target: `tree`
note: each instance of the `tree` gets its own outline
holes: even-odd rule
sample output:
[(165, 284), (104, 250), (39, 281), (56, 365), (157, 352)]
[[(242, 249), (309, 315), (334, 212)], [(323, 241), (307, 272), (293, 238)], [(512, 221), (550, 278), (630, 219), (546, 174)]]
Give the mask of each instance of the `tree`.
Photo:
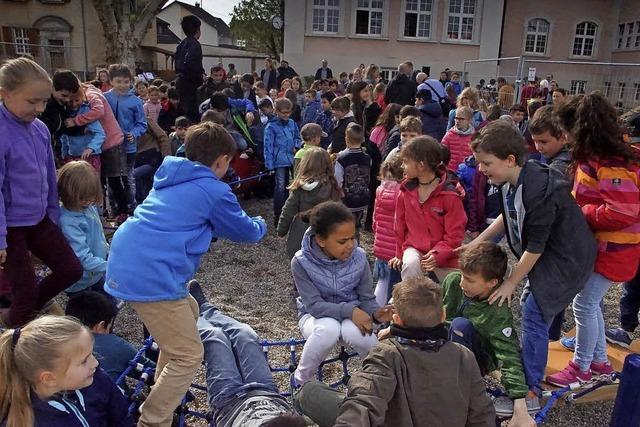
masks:
[(272, 16), (282, 16), (283, 3), (279, 0), (242, 0), (239, 5), (234, 6), (230, 27), (234, 35), (237, 39), (246, 40), (246, 47), (267, 53), (277, 58), (282, 51), (282, 31), (274, 28), (271, 22)]
[(105, 40), (106, 59), (107, 64), (124, 63), (132, 67), (134, 66), (140, 44), (147, 32), (150, 24), (167, 0), (93, 0), (93, 4), (103, 28)]

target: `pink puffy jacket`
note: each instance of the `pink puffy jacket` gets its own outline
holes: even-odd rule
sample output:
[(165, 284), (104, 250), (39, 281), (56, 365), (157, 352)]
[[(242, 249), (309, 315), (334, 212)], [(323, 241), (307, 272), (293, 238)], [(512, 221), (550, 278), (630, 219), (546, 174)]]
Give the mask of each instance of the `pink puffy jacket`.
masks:
[(98, 120), (102, 127), (106, 135), (105, 141), (102, 146), (103, 151), (113, 148), (123, 143), (124, 139), (124, 135), (120, 127), (108, 102), (104, 96), (101, 90), (91, 85), (83, 85), (82, 87), (85, 91), (86, 98), (90, 105), (90, 109), (87, 113), (76, 116), (74, 120), (77, 126), (81, 126), (94, 121)]
[(473, 133), (465, 135), (460, 133), (455, 126), (446, 133), (441, 142), (441, 144), (447, 147), (450, 152), (450, 160), (446, 168), (451, 171), (456, 172), (460, 164), (469, 156), (473, 154), (470, 144), (473, 136)]
[(400, 189), (400, 182), (385, 180), (381, 184), (376, 191), (376, 197), (373, 218), (373, 231), (375, 236), (374, 243), (374, 255), (379, 259), (387, 261), (395, 256), (397, 244), (397, 238), (395, 233), (394, 226), (396, 203)]

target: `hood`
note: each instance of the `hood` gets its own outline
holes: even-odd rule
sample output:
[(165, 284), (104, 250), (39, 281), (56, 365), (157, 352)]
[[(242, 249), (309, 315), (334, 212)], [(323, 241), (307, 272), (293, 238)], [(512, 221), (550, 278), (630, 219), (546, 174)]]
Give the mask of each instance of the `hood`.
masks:
[(313, 238), (316, 234), (309, 227), (304, 235), (302, 243), (302, 251), (307, 258), (312, 262), (319, 265), (340, 267), (344, 264), (348, 263), (355, 253), (358, 246), (354, 246), (354, 248), (350, 258), (343, 261), (335, 259), (330, 259), (315, 242)]
[(429, 116), (434, 118), (438, 118), (442, 116), (442, 109), (438, 103), (434, 101), (431, 101), (418, 107), (419, 110)]
[(311, 191), (318, 187), (319, 183), (320, 182), (314, 181), (312, 182), (308, 182), (303, 184), (301, 188), (306, 191)]
[[(464, 200), (465, 193), (461, 185), (450, 177), (445, 168), (441, 168), (437, 173), (441, 182), (434, 190), (429, 197), (430, 198), (441, 193), (444, 194), (454, 195)], [(417, 178), (412, 179), (406, 179), (401, 183), (400, 190), (406, 192), (417, 191), (419, 186)]]
[(569, 149), (565, 146), (556, 156), (551, 159), (549, 159), (549, 162), (554, 161), (560, 161), (568, 163), (571, 163), (571, 155)]
[(160, 189), (180, 184), (186, 182), (193, 181), (204, 178), (208, 179), (212, 178), (218, 180), (211, 170), (200, 163), (191, 161), (185, 158), (171, 156), (167, 156), (155, 174), (153, 186), (154, 189)]
[(448, 133), (452, 133), (461, 136), (467, 136), (473, 134), (475, 131), (474, 127), (471, 124), (469, 127), (466, 131), (462, 131), (460, 130), (454, 125), (449, 129)]
[(527, 210), (531, 211), (535, 209), (555, 192), (564, 188), (567, 192), (571, 192), (571, 185), (562, 174), (561, 172), (548, 166), (533, 160), (529, 160), (523, 169), (521, 178), (523, 185), (526, 185), (527, 190), (523, 192), (523, 203), (528, 207)]

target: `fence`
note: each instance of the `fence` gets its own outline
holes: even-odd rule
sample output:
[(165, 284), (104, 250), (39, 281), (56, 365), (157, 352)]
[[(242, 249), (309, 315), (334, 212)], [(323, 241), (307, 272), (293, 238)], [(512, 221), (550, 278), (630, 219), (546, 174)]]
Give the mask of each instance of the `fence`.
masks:
[[(499, 77), (503, 77), (515, 87), (514, 102), (519, 102), (521, 89), (532, 76), (549, 81), (555, 80), (559, 87), (563, 88), (571, 95), (593, 91), (600, 91), (615, 105), (622, 110), (628, 110), (640, 104), (640, 64), (630, 63), (617, 63), (545, 60), (527, 57), (508, 57), (465, 61), (463, 78), (473, 86), (478, 85), (483, 78), (487, 85), (490, 80)], [(483, 88), (480, 95), (485, 99), (492, 100), (496, 98), (495, 90)]]

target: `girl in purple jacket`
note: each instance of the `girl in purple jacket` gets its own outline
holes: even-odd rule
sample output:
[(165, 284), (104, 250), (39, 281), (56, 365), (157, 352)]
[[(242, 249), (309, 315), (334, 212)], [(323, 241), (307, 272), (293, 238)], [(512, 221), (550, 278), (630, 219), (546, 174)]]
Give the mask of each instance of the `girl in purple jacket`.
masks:
[[(58, 227), (59, 207), (54, 159), (47, 127), (36, 117), (43, 112), (52, 91), (51, 81), (46, 71), (33, 61), (25, 58), (8, 60), (0, 68), (0, 181), (0, 264), (4, 264), (4, 270), (9, 282), (13, 285), (11, 307), (7, 310), (0, 310), (0, 324), (11, 326), (20, 326), (28, 322), (59, 293), (82, 277), (83, 270), (77, 258)], [(53, 272), (38, 285), (31, 260), (31, 253), (39, 257)]]

